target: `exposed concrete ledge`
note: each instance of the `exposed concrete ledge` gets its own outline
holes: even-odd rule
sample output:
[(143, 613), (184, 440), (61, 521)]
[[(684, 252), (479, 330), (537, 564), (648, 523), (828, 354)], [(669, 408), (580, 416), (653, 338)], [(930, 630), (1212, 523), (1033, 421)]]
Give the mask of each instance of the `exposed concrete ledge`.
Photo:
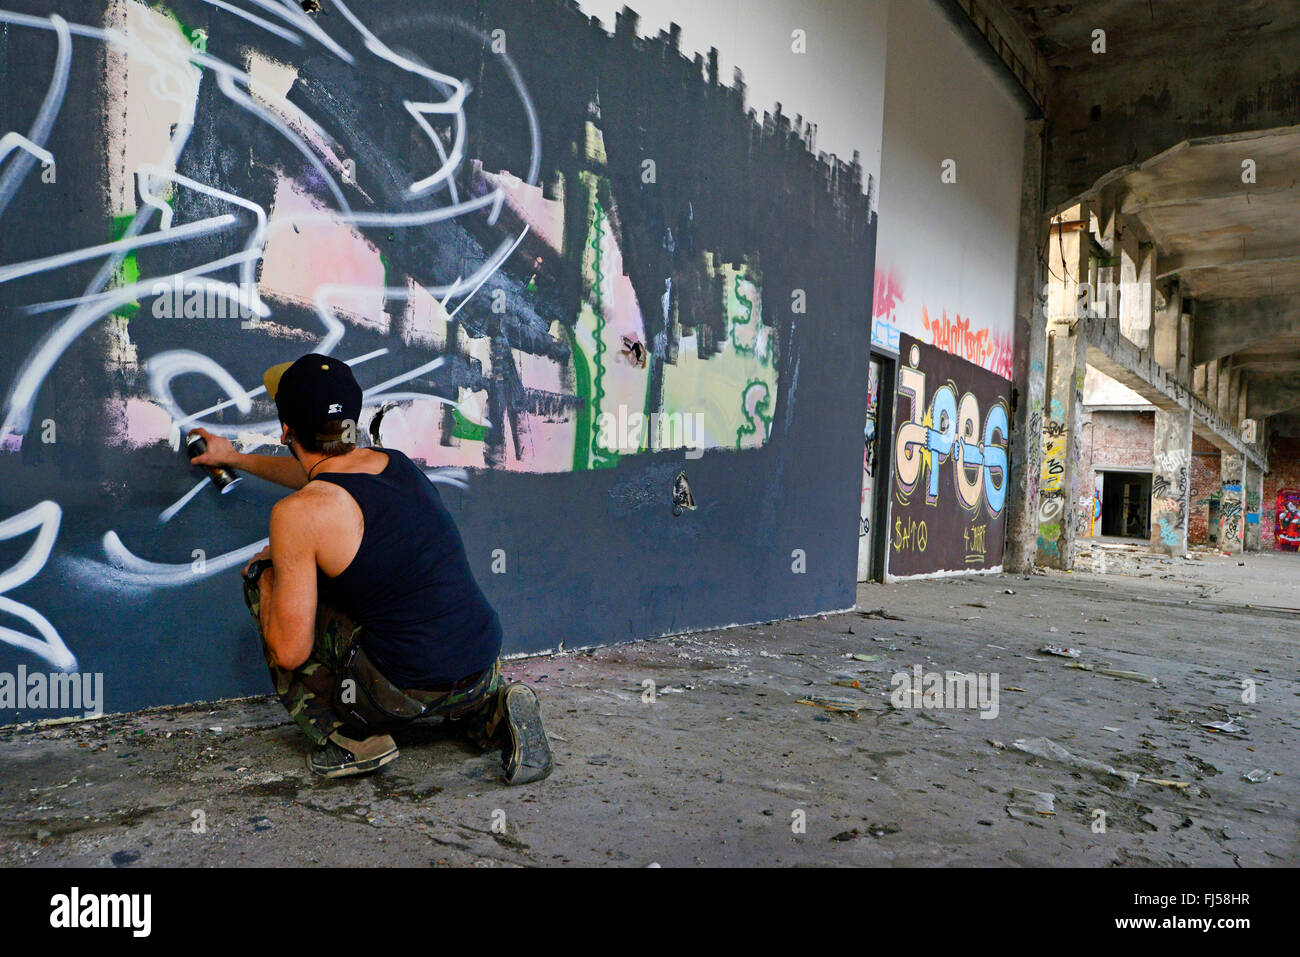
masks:
[(1088, 349), (1087, 362), (1137, 393), (1158, 408), (1168, 412), (1193, 411), (1193, 431), (1224, 451), (1241, 454), (1264, 471), (1268, 470), (1267, 458), (1257, 446), (1243, 441), (1238, 431), (1225, 421), (1202, 399), (1176, 380), (1174, 376), (1154, 361), (1150, 350), (1141, 349), (1121, 334), (1118, 319), (1082, 319), (1081, 324)]

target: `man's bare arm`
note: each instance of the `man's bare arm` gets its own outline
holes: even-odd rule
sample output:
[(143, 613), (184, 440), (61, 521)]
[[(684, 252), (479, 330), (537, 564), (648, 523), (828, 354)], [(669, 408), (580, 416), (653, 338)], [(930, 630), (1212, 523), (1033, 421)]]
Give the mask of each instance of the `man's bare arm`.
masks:
[(270, 527), (270, 556), (273, 564), (259, 579), (263, 635), (277, 665), (286, 670), (298, 668), (308, 659), (314, 642), (317, 605), (317, 562), (313, 542), (312, 511), (310, 505), (291, 497), (281, 501), (272, 509)]
[(194, 429), (207, 440), (207, 452), (191, 460), (193, 465), (231, 468), (297, 490), (307, 485), (307, 476), (298, 461), (291, 456), (258, 455), (241, 453), (225, 438), (216, 436), (204, 429)]

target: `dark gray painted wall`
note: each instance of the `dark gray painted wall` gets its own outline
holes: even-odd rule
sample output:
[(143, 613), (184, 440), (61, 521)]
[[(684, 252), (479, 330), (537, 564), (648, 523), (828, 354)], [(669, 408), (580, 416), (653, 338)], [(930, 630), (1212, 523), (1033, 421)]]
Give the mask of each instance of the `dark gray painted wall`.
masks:
[[(608, 151), (610, 201), (619, 213), (626, 269), (645, 304), (672, 274), (686, 290), (699, 278), (693, 252), (708, 249), (761, 275), (765, 321), (776, 333), (780, 375), (771, 439), (761, 450), (711, 450), (696, 462), (668, 452), (624, 457), (615, 468), (556, 474), (474, 471), (465, 491), (444, 486), (483, 588), (501, 612), (509, 653), (582, 646), (852, 606), (876, 223), (857, 167), (818, 163), (786, 121), (747, 117), (740, 95), (662, 43), (606, 34), (568, 5), (550, 0), (475, 3), (390, 0), (363, 13), (375, 34), (448, 74), (472, 78), (467, 153), (490, 169), (526, 170), (530, 154), (526, 123), (500, 64), (466, 33), (502, 27), (541, 124), (541, 183), (571, 164), (596, 96)], [(261, 655), (232, 570), (169, 587), (136, 583), (105, 559), (107, 532), (149, 561), (184, 565), (198, 547), (211, 558), (264, 537), (269, 508), (283, 491), (251, 479), (228, 497), (206, 490), (171, 522), (160, 526), (158, 514), (192, 487), (197, 475), (166, 445), (131, 450), (104, 441), (116, 424), (104, 399), (148, 392), (147, 376), (106, 365), (102, 322), (79, 336), (42, 382), (21, 451), (0, 452), (0, 523), (44, 502), (58, 503), (63, 521), (48, 562), (4, 596), (45, 616), (77, 659), (76, 670), (105, 674), (105, 711), (270, 691)], [(68, 92), (47, 146), (57, 158), (57, 184), (40, 185), (38, 165), (0, 216), (0, 265), (109, 241), (102, 50), (93, 39), (76, 38)], [(359, 186), (393, 209), (416, 149), (393, 122), (393, 79), (383, 70), (346, 69), (314, 43), (298, 49), (196, 0), (178, 0), (170, 6), (185, 27), (206, 29), (208, 54), (238, 64), (245, 43), (298, 67), (316, 86), (293, 94), (359, 155)], [(210, 73), (203, 80), (197, 128), (181, 159), (180, 172), (270, 205), (266, 162), (295, 163), (293, 152), (222, 97)], [(145, 302), (129, 326), (141, 360), (167, 349), (193, 349), (213, 357), (242, 383), (257, 382), (264, 367), (297, 349), (221, 320), (158, 320)], [(31, 315), (27, 305), (82, 295), (101, 260), (0, 284), (0, 387), (11, 410), (14, 385), (63, 311)], [(9, 24), (0, 33), (0, 130), (28, 130), (45, 96), (57, 46), (52, 32)], [(578, 301), (575, 276), (561, 265), (503, 318), (480, 299), (461, 318), (504, 349), (553, 349), (540, 337), (553, 317), (572, 323)], [(498, 239), (485, 231), (445, 224), (434, 229), (364, 230), (400, 274), (485, 256)], [(438, 353), (350, 325), (340, 356), (392, 349), (357, 373), (365, 386), (426, 362)], [(451, 355), (447, 366), (412, 383), (423, 391), (447, 395), (479, 374), (464, 356)], [(535, 408), (535, 399), (502, 372), (490, 385), (497, 420)], [(225, 398), (210, 380), (188, 375), (175, 382), (178, 403), (193, 411)], [(719, 318), (686, 291), (677, 305), (684, 323), (705, 338)], [(52, 669), (40, 656), (0, 642), (0, 672)], [(142, 274), (164, 277), (183, 266), (172, 249), (139, 252)], [(698, 508), (675, 518), (670, 504), (673, 478), (685, 467)], [(33, 543), (32, 531), (0, 542), (0, 573), (18, 564)], [(275, 321), (305, 330), (300, 351), (309, 350), (320, 324), (309, 312), (279, 311)], [(518, 293), (529, 278), (527, 262), (512, 260), (491, 282)], [(100, 24), (101, 3), (56, 3), (70, 22)], [(191, 193), (177, 200), (177, 225), (214, 213)], [(208, 257), (237, 251), (247, 233), (204, 241)], [(0, 0), (0, 9), (47, 16), (49, 2)], [(34, 625), (0, 608), (0, 626), (31, 635)], [(649, 189), (639, 179), (646, 155), (658, 163), (658, 182)], [(508, 574), (490, 574), (491, 552), (506, 551)], [(806, 291), (807, 314), (791, 315), (794, 289)], [(57, 442), (39, 442), (39, 423), (56, 422)], [(336, 11), (317, 20), (333, 34), (345, 31)], [(807, 574), (792, 574), (792, 550), (806, 552)], [(0, 722), (31, 719), (41, 711), (8, 709)], [(663, 242), (674, 223), (675, 247)]]

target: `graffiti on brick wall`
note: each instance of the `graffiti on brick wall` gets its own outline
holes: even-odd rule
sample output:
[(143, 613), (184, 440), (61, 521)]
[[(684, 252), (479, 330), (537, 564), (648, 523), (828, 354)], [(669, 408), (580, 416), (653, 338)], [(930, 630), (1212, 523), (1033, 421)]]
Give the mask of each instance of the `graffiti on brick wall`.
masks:
[(1277, 549), (1287, 551), (1300, 551), (1300, 489), (1280, 489), (1277, 494), (1275, 517), (1275, 540)]
[(950, 354), (903, 334), (900, 340), (903, 351), (898, 375), (890, 572), (899, 576), (962, 568), (989, 568), (999, 566), (1002, 558), (1008, 474), (1009, 406), (1005, 379)]
[(1097, 536), (1102, 534), (1104, 479), (1103, 473), (1097, 473), (1094, 478), (1094, 484), (1090, 506), (1090, 517), (1088, 525), (1088, 536)]

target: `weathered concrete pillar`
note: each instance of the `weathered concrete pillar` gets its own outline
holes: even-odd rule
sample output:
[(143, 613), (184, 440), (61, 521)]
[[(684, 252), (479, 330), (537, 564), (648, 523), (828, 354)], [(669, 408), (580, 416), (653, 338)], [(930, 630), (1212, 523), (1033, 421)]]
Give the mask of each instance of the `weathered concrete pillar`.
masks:
[(1263, 495), (1263, 470), (1248, 460), (1245, 464), (1244, 501), (1245, 519), (1243, 541), (1245, 551), (1260, 551), (1262, 546), (1261, 535), (1261, 510)]
[(1020, 237), (1017, 266), (1012, 439), (1010, 449), (1010, 464), (1004, 570), (1025, 575), (1032, 572), (1037, 554), (1037, 526), (1042, 424), (1045, 390), (1047, 312), (1039, 257), (1046, 228), (1042, 207), (1042, 175), (1045, 120), (1026, 122), (1020, 220)]
[(1187, 550), (1187, 532), (1190, 491), (1190, 470), (1193, 439), (1193, 415), (1191, 410), (1172, 412), (1156, 409), (1154, 425), (1151, 518), (1151, 547), (1154, 552), (1176, 556), (1184, 555)]
[(1177, 380), (1185, 386), (1191, 386), (1193, 379), (1191, 360), (1192, 354), (1192, 338), (1193, 322), (1190, 314), (1183, 312), (1179, 322), (1179, 347), (1177, 367)]
[[(1164, 308), (1154, 311), (1154, 326), (1152, 340), (1152, 356), (1155, 362), (1172, 375), (1178, 376), (1179, 357), (1181, 309), (1181, 298), (1178, 292), (1178, 287), (1174, 286)], [(1150, 252), (1149, 259), (1154, 260), (1155, 252)]]
[(1077, 536), (1077, 523), (1079, 439), (1082, 423), (1082, 389), (1086, 368), (1086, 345), (1078, 325), (1072, 327), (1063, 321), (1049, 324), (1048, 343), (1047, 414), (1044, 420), (1038, 536), (1038, 562), (1051, 567), (1067, 570), (1073, 566)]
[(1238, 554), (1242, 551), (1244, 522), (1243, 491), (1245, 484), (1245, 457), (1241, 454), (1224, 451), (1221, 456), (1220, 532), (1219, 545), (1223, 553)]
[(1082, 390), (1086, 367), (1087, 346), (1082, 334), (1083, 323), (1090, 321), (1088, 296), (1079, 294), (1078, 278), (1088, 276), (1088, 208), (1085, 203), (1058, 216), (1052, 226), (1051, 275), (1058, 278), (1050, 282), (1047, 321), (1047, 358), (1039, 488), (1037, 555), (1038, 563), (1063, 570), (1072, 568), (1078, 529), (1077, 517), (1079, 440), (1082, 422)]

